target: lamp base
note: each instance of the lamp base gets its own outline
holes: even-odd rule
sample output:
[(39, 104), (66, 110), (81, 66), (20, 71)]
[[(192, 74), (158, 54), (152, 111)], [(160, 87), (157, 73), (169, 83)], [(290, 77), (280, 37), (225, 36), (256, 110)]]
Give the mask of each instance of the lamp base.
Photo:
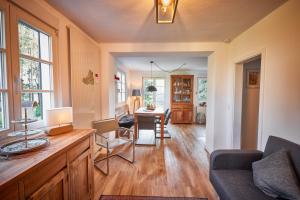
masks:
[(56, 127), (51, 127), (47, 130), (45, 131), (47, 135), (52, 136), (61, 134), (65, 133), (70, 132), (73, 130), (73, 125), (71, 124), (66, 124), (68, 125), (63, 125)]

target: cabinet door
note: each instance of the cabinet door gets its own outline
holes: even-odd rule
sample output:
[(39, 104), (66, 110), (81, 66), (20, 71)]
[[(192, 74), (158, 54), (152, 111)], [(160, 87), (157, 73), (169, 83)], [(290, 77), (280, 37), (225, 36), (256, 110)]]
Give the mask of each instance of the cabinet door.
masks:
[(187, 109), (183, 111), (183, 117), (184, 119), (183, 118), (184, 123), (192, 123), (193, 121), (193, 110), (192, 110)]
[(87, 150), (84, 152), (73, 161), (70, 165), (69, 175), (70, 179), (70, 199), (75, 200), (84, 200), (91, 199), (93, 195), (93, 191), (92, 184), (93, 179), (92, 172), (93, 168), (90, 150)]
[(173, 110), (172, 113), (172, 123), (182, 123), (183, 121), (183, 111), (181, 110)]
[(61, 171), (56, 175), (49, 181), (46, 183), (30, 196), (28, 199), (33, 200), (67, 200), (68, 198), (68, 190), (67, 173), (67, 169), (65, 169)]

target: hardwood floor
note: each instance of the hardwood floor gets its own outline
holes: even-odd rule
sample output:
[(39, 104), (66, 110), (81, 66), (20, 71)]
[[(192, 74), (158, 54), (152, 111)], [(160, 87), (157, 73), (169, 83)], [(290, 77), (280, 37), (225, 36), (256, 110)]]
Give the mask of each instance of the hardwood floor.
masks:
[(172, 139), (165, 139), (162, 145), (159, 140), (156, 147), (152, 146), (136, 146), (136, 161), (133, 165), (121, 159), (115, 157), (110, 160), (110, 176), (103, 175), (95, 168), (95, 199), (99, 199), (101, 194), (110, 195), (138, 195), (184, 197), (184, 196), (205, 197), (211, 200), (217, 199), (217, 196), (208, 178), (208, 162), (207, 153), (204, 148), (204, 140), (205, 128), (198, 125), (170, 125), (168, 128), (172, 135)]

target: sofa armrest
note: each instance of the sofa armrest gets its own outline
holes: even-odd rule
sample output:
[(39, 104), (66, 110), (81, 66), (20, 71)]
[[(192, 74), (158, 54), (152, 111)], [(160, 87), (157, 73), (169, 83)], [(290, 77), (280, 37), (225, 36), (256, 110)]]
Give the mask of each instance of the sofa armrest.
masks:
[(263, 155), (263, 152), (256, 150), (216, 150), (211, 154), (210, 159), (210, 170), (225, 169), (237, 169), (248, 170), (252, 170), (252, 162), (254, 162), (261, 159)]

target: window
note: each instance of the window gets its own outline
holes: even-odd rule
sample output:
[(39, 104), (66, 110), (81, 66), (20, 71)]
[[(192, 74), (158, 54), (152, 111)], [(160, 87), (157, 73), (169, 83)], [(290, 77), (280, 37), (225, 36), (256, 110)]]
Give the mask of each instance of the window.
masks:
[[(19, 21), (18, 24), (19, 46), (19, 59), (20, 69), (21, 91), (21, 115), (23, 119), (25, 114), (24, 110), (27, 106), (28, 113), (28, 118), (39, 119), (43, 119), (43, 115), (45, 110), (51, 108), (53, 104), (53, 73), (52, 50), (52, 45), (51, 36), (37, 29), (22, 21)], [(32, 105), (35, 101), (38, 105), (33, 108)]]
[[(160, 107), (164, 107), (165, 99), (165, 79), (161, 78), (144, 78), (143, 81), (144, 100), (144, 106), (146, 106), (151, 103), (155, 105)], [(151, 85), (151, 84), (157, 88), (157, 92), (147, 92), (147, 87)]]
[(198, 87), (197, 96), (198, 102), (206, 102), (207, 100), (207, 78), (205, 77), (198, 77), (197, 81), (198, 83)]
[(124, 103), (125, 103), (126, 99), (126, 74), (124, 72), (120, 71), (117, 72), (117, 76), (119, 79), (118, 81), (117, 79), (116, 94), (117, 92), (116, 97), (117, 97), (116, 100), (117, 104)]
[(5, 27), (4, 14), (1, 10), (0, 13), (0, 78), (1, 76), (0, 83), (0, 131), (4, 130), (9, 128), (9, 122), (8, 120), (9, 118), (8, 113), (9, 115), (8, 108), (8, 98), (7, 75), (6, 56), (6, 51), (5, 32)]

